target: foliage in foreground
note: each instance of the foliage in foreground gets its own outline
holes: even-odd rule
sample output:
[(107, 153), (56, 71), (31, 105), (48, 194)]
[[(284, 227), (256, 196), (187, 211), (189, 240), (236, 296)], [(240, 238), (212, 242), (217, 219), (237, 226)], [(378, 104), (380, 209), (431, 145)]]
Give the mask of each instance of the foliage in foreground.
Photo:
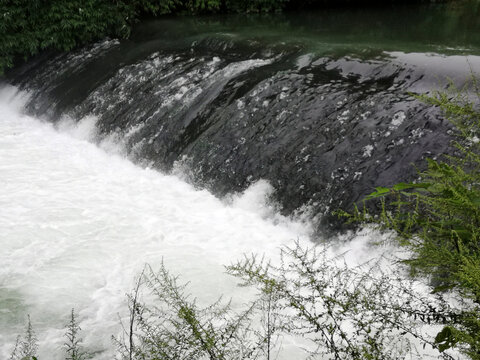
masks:
[[(14, 348), (9, 359), (10, 360), (38, 360), (37, 356), (38, 346), (38, 340), (31, 323), (30, 316), (28, 318), (24, 336), (18, 335)], [(80, 346), (81, 340), (79, 337), (79, 333), (81, 329), (78, 324), (76, 316), (73, 309), (72, 309), (69, 323), (66, 326), (66, 334), (65, 332), (66, 342), (64, 343), (65, 355), (65, 360), (85, 360), (89, 358), (86, 353), (81, 350)]]
[(31, 324), (30, 316), (28, 316), (28, 320), (23, 339), (19, 334), (16, 340), (15, 346), (10, 358), (10, 360), (25, 360), (36, 359), (37, 351), (38, 347), (36, 335)]
[(407, 261), (414, 275), (423, 275), (431, 278), (437, 292), (449, 290), (457, 293), (472, 304), (471, 311), (466, 311), (454, 322), (445, 327), (438, 335), (436, 340), (442, 350), (456, 346), (472, 359), (480, 359), (480, 107), (480, 91), (474, 78), (472, 85), (475, 101), (469, 98), (466, 91), (435, 92), (432, 96), (422, 95), (417, 97), (432, 105), (440, 107), (456, 129), (458, 137), (454, 143), (455, 153), (440, 160), (427, 159), (428, 166), (425, 171), (419, 173), (420, 181), (413, 183), (400, 183), (390, 188), (380, 187), (366, 198), (367, 201), (376, 200), (380, 202), (382, 210), (378, 216), (372, 216), (364, 207), (355, 211), (353, 215), (345, 214), (355, 221), (380, 224), (383, 228), (394, 229), (399, 235), (402, 243), (412, 251), (412, 257)]
[[(254, 257), (247, 258), (227, 268), (230, 273), (244, 280), (243, 285), (255, 286), (264, 294), (274, 293), (277, 300), (276, 305), (283, 320), (283, 329), (287, 333), (303, 337), (311, 343), (310, 350), (312, 358), (326, 359), (403, 359), (409, 356), (413, 358), (422, 358), (415, 344), (436, 350), (437, 344), (420, 330), (422, 323), (434, 323), (451, 317), (452, 313), (447, 304), (440, 298), (435, 299), (425, 297), (415, 290), (411, 281), (402, 279), (402, 275), (391, 270), (384, 272), (380, 263), (366, 264), (352, 269), (344, 263), (340, 265), (342, 257), (330, 258), (325, 250), (319, 252), (314, 248), (303, 248), (297, 244), (294, 248), (282, 249), (280, 266), (275, 266), (258, 260)], [(451, 358), (445, 354), (444, 358)]]
[[(197, 303), (185, 290), (186, 285), (178, 285), (178, 278), (170, 274), (163, 265), (157, 274), (149, 266), (145, 268), (137, 282), (136, 290), (129, 297), (130, 316), (128, 325), (122, 337), (114, 340), (117, 345), (121, 359), (199, 359), (203, 358), (212, 359), (256, 359), (263, 350), (264, 339), (255, 332), (252, 326), (252, 317), (255, 309), (256, 303), (251, 304), (247, 309), (239, 313), (233, 313), (229, 302), (225, 303), (220, 299), (207, 307), (201, 308)], [(151, 303), (141, 302), (141, 294), (145, 287), (154, 298)]]
[[(163, 265), (155, 273), (148, 265), (140, 276), (132, 293), (128, 296), (130, 315), (121, 335), (113, 339), (118, 349), (117, 358), (122, 360), (199, 359), (222, 360), (261, 359), (274, 359), (282, 352), (281, 338), (286, 335), (300, 338), (305, 347), (304, 352), (312, 359), (390, 359), (421, 358), (420, 349), (426, 347), (446, 359), (454, 359), (447, 353), (440, 355), (438, 343), (421, 329), (423, 324), (444, 324), (457, 315), (441, 297), (424, 296), (414, 289), (413, 282), (392, 271), (383, 271), (379, 263), (366, 264), (360, 267), (348, 267), (339, 257), (331, 258), (326, 249), (305, 248), (297, 244), (291, 248), (282, 248), (280, 265), (276, 266), (254, 256), (247, 257), (227, 268), (227, 272), (241, 279), (244, 286), (252, 286), (258, 289), (258, 296), (241, 310), (220, 299), (209, 306), (201, 307), (176, 277), (171, 275)], [(78, 327), (73, 313), (67, 333), (68, 344), (66, 348), (69, 360), (85, 359), (79, 349)], [(31, 360), (35, 352), (22, 352), (11, 360)], [(34, 340), (32, 347), (36, 349), (35, 336), (25, 336)]]
[[(325, 252), (318, 253), (313, 249), (302, 248), (298, 243), (295, 247), (282, 249), (282, 263), (277, 267), (251, 256), (227, 268), (229, 273), (243, 280), (243, 285), (257, 287), (260, 296), (239, 312), (232, 310), (230, 303), (222, 304), (221, 299), (206, 308), (199, 308), (195, 300), (185, 293), (185, 285), (179, 285), (163, 266), (155, 274), (148, 266), (139, 281), (155, 296), (151, 304), (139, 301), (139, 288), (130, 298), (130, 325), (123, 338), (117, 340), (123, 359), (259, 359), (273, 359), (279, 350), (274, 343), (277, 337), (286, 334), (302, 337), (312, 358), (355, 359), (402, 359), (408, 354), (417, 354), (412, 339), (435, 348), (434, 340), (419, 332), (420, 314), (426, 322), (428, 317), (447, 310), (446, 304), (424, 298), (415, 293), (410, 283), (389, 275), (380, 275), (376, 278), (368, 275), (370, 269), (350, 269), (346, 265), (338, 266), (335, 259), (329, 259)], [(377, 266), (372, 266), (378, 274), (380, 270)]]

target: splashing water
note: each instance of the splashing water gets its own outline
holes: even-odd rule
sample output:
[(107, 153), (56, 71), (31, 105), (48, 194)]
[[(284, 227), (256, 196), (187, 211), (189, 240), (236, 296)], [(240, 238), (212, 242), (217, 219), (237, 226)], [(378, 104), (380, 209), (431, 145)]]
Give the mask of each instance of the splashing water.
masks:
[[(210, 301), (223, 293), (242, 301), (246, 300), (244, 292), (236, 289), (234, 280), (223, 274), (223, 265), (238, 258), (243, 253), (257, 252), (274, 255), (280, 245), (296, 239), (307, 242), (311, 229), (307, 223), (288, 219), (268, 211), (264, 196), (271, 190), (266, 182), (257, 183), (228, 205), (206, 191), (197, 190), (174, 176), (168, 176), (152, 170), (139, 168), (118, 155), (109, 154), (81, 138), (80, 133), (89, 133), (84, 129), (70, 129), (74, 137), (34, 118), (20, 114), (23, 97), (14, 94), (14, 89), (3, 89), (0, 98), (0, 214), (0, 305), (0, 358), (7, 358), (16, 333), (21, 333), (26, 313), (30, 313), (40, 341), (40, 358), (60, 359), (64, 324), (72, 307), (79, 312), (81, 328), (86, 329), (84, 339), (87, 346), (95, 351), (111, 347), (110, 336), (118, 331), (118, 314), (125, 314), (125, 294), (131, 290), (133, 278), (146, 262), (154, 266), (163, 259), (172, 272), (181, 273), (184, 279), (192, 281), (192, 290), (201, 300)], [(110, 354), (100, 353), (97, 358), (108, 358)]]

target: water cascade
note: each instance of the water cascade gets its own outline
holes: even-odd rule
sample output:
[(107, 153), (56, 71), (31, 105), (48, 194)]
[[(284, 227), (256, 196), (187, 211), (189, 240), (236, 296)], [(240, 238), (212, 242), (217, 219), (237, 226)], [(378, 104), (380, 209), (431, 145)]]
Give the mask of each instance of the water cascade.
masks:
[[(472, 71), (480, 71), (480, 31), (455, 28), (451, 30), (458, 38), (428, 33), (421, 39), (392, 25), (392, 33), (386, 30), (397, 14), (371, 13), (384, 21), (377, 32), (347, 33), (333, 30), (345, 22), (364, 30), (368, 27), (353, 14), (337, 13), (281, 17), (282, 33), (270, 18), (185, 19), (142, 22), (128, 42), (109, 39), (67, 54), (45, 53), (6, 74), (0, 94), (0, 343), (0, 358), (7, 358), (16, 334), (21, 332), (26, 314), (30, 314), (40, 335), (41, 358), (59, 360), (64, 328), (71, 307), (77, 308), (82, 328), (87, 329), (84, 339), (97, 359), (109, 359), (110, 336), (118, 331), (118, 316), (125, 316), (125, 294), (131, 290), (134, 277), (145, 263), (157, 264), (163, 259), (169, 268), (191, 282), (192, 292), (205, 302), (227, 293), (239, 305), (251, 296), (223, 272), (223, 266), (247, 253), (264, 253), (273, 258), (282, 244), (316, 241), (337, 224), (330, 210), (349, 207), (377, 187), (415, 178), (414, 164), (421, 165), (425, 158), (450, 151), (451, 128), (437, 111), (409, 95), (445, 87), (447, 76), (460, 87)], [(371, 250), (366, 242), (374, 235), (362, 233), (343, 249), (355, 248), (351, 261), (360, 262), (382, 249)], [(295, 340), (286, 340), (285, 360), (297, 356)]]

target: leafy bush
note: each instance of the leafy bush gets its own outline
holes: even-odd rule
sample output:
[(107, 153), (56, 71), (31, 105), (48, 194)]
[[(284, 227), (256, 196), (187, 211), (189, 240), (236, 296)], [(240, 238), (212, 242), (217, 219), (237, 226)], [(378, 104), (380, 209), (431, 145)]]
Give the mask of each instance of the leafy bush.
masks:
[(436, 92), (432, 95), (422, 95), (416, 97), (430, 104), (440, 107), (456, 129), (457, 139), (454, 143), (455, 153), (437, 160), (427, 158), (428, 168), (419, 174), (419, 181), (415, 183), (400, 183), (390, 188), (378, 187), (375, 192), (366, 197), (366, 201), (374, 199), (380, 200), (382, 211), (374, 217), (364, 207), (353, 214), (342, 214), (356, 221), (379, 224), (383, 227), (396, 230), (401, 239), (401, 243), (409, 247), (412, 252), (412, 257), (406, 261), (411, 267), (413, 274), (421, 274), (431, 277), (436, 291), (453, 290), (463, 297), (471, 300), (475, 305), (439, 333), (436, 340), (442, 350), (452, 347), (458, 347), (472, 359), (480, 359), (480, 106), (480, 91), (474, 78), (471, 91), (459, 91), (452, 87), (449, 92)]
[[(444, 323), (457, 315), (441, 297), (434, 298), (420, 295), (414, 288), (413, 282), (392, 271), (385, 273), (377, 262), (352, 269), (341, 262), (341, 256), (334, 258), (329, 257), (327, 248), (304, 248), (297, 243), (293, 248), (282, 248), (280, 266), (275, 266), (252, 255), (228, 267), (226, 272), (241, 279), (243, 286), (255, 286), (259, 291), (258, 296), (240, 312), (233, 311), (229, 303), (222, 303), (221, 299), (207, 307), (201, 309), (186, 291), (186, 284), (178, 284), (178, 277), (172, 276), (163, 264), (156, 274), (148, 265), (140, 276), (134, 291), (129, 297), (130, 318), (121, 338), (114, 339), (122, 359), (255, 359), (259, 358), (272, 359), (279, 348), (275, 340), (286, 334), (301, 337), (310, 344), (308, 351), (312, 358), (351, 359), (403, 359), (407, 356), (421, 358), (413, 342), (439, 350), (441, 346), (420, 331), (420, 325), (427, 323)], [(444, 353), (443, 358), (452, 359), (450, 355)], [(143, 301), (144, 295), (151, 300)]]
[(34, 0), (5, 0), (0, 3), (0, 14), (2, 18), (0, 25), (0, 73), (20, 58), (27, 58), (44, 49), (54, 49), (64, 51), (70, 50), (77, 46), (108, 36), (125, 37), (129, 35), (131, 25), (138, 17), (140, 12), (161, 13), (169, 12), (174, 2), (169, 0), (161, 1), (153, 1), (139, 0), (131, 1), (91, 0), (84, 1), (76, 0), (71, 1), (67, 0), (50, 1)]
[(434, 340), (419, 332), (421, 323), (435, 323), (451, 317), (453, 312), (442, 298), (435, 299), (424, 297), (414, 289), (413, 282), (403, 279), (402, 275), (394, 271), (383, 272), (380, 263), (366, 264), (352, 269), (345, 264), (341, 265), (342, 257), (330, 258), (327, 254), (327, 249), (304, 248), (297, 244), (292, 248), (283, 248), (281, 255), (282, 260), (280, 266), (275, 266), (251, 256), (227, 268), (228, 272), (244, 280), (243, 285), (256, 286), (262, 295), (274, 293), (276, 301), (276, 308), (280, 310), (277, 316), (283, 320), (282, 329), (287, 333), (300, 336), (310, 341), (312, 358), (350, 359), (404, 359), (408, 356), (422, 358), (411, 340), (415, 340), (424, 346), (428, 345), (433, 349), (439, 349)]
[(19, 335), (17, 338), (14, 349), (11, 355), (10, 360), (36, 360), (36, 358), (38, 347), (37, 338), (32, 326), (31, 321), (28, 315), (28, 319), (24, 337), (23, 338)]
[[(251, 320), (259, 302), (252, 303), (243, 311), (239, 313), (233, 312), (229, 303), (223, 303), (220, 299), (214, 303), (201, 309), (185, 290), (186, 285), (178, 285), (178, 277), (171, 276), (163, 264), (156, 274), (148, 265), (144, 270), (138, 280), (135, 291), (129, 297), (130, 318), (128, 328), (124, 328), (124, 336), (113, 340), (117, 345), (121, 359), (189, 359), (194, 360), (202, 358), (213, 360), (239, 359), (254, 359), (264, 352), (266, 342), (260, 334), (254, 331)], [(143, 288), (149, 289), (149, 295), (154, 295), (154, 300), (149, 303), (141, 301), (141, 292)]]

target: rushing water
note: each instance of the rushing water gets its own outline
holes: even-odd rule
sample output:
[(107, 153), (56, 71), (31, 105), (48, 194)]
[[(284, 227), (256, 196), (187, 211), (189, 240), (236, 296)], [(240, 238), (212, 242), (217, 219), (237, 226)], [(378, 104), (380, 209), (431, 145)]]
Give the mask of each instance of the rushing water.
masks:
[(244, 253), (255, 252), (275, 254), (280, 244), (299, 238), (305, 240), (309, 232), (308, 226), (276, 216), (264, 203), (264, 196), (271, 190), (266, 183), (259, 183), (233, 199), (231, 204), (226, 204), (206, 191), (196, 190), (176, 177), (137, 167), (119, 156), (109, 154), (79, 137), (78, 129), (71, 134), (56, 131), (52, 126), (20, 114), (6, 94), (2, 92), (0, 109), (2, 126), (0, 130), (1, 213), (0, 300), (3, 310), (0, 314), (0, 358), (6, 358), (12, 344), (13, 334), (21, 332), (26, 314), (30, 313), (40, 338), (41, 358), (52, 360), (63, 342), (63, 326), (68, 318), (70, 308), (75, 307), (79, 313), (86, 343), (95, 349), (111, 348), (110, 337), (118, 327), (117, 314), (125, 311), (125, 293), (130, 291), (133, 278), (145, 263), (158, 264), (162, 258), (170, 269), (192, 281), (192, 289), (201, 299), (212, 300), (223, 293), (235, 296), (237, 302), (243, 299), (242, 291), (237, 291), (233, 281), (222, 274), (222, 265), (234, 260)]
[[(265, 181), (258, 182), (243, 192), (220, 200), (205, 190), (197, 190), (177, 177), (136, 166), (121, 156), (107, 152), (88, 141), (94, 128), (88, 121), (75, 126), (65, 121), (57, 130), (50, 124), (21, 113), (27, 96), (13, 88), (3, 88), (0, 94), (0, 157), (1, 189), (0, 196), (1, 262), (0, 275), (0, 359), (8, 358), (16, 336), (24, 330), (26, 314), (30, 315), (40, 343), (39, 359), (62, 359), (65, 326), (72, 306), (78, 312), (80, 325), (84, 330), (84, 346), (96, 354), (96, 359), (110, 359), (112, 346), (111, 337), (119, 332), (119, 317), (126, 316), (126, 294), (132, 290), (134, 278), (146, 263), (158, 266), (162, 260), (173, 273), (181, 274), (184, 281), (191, 281), (190, 291), (204, 303), (211, 302), (221, 295), (231, 296), (237, 306), (251, 299), (252, 293), (236, 287), (236, 281), (223, 273), (223, 266), (238, 259), (245, 253), (263, 254), (275, 259), (282, 245), (291, 245), (295, 241), (308, 242), (313, 230), (307, 219), (292, 219), (281, 216), (267, 199), (272, 187)], [(353, 250), (349, 259), (355, 264), (371, 258), (372, 252), (367, 240), (371, 237), (368, 233), (358, 237), (355, 242), (337, 251)], [(302, 356), (292, 338), (284, 341), (283, 359)]]
[[(119, 318), (126, 314), (126, 294), (145, 262), (157, 266), (163, 259), (169, 269), (191, 282), (191, 292), (207, 303), (222, 294), (231, 295), (238, 306), (252, 295), (236, 287), (235, 281), (223, 273), (223, 266), (247, 253), (263, 253), (274, 258), (280, 245), (318, 240), (319, 221), (334, 207), (347, 206), (371, 191), (372, 187), (414, 177), (410, 163), (422, 164), (424, 158), (449, 151), (449, 126), (438, 113), (410, 97), (407, 92), (421, 92), (445, 85), (445, 75), (461, 86), (472, 71), (480, 71), (480, 31), (477, 19), (479, 8), (403, 7), (392, 10), (339, 10), (297, 15), (242, 18), (234, 17), (149, 21), (140, 26), (129, 41), (108, 40), (66, 55), (45, 54), (9, 73), (0, 93), (0, 359), (8, 358), (16, 334), (21, 332), (28, 313), (40, 339), (40, 359), (61, 359), (64, 327), (73, 306), (78, 312), (86, 346), (100, 359), (110, 358), (111, 336), (119, 332)], [(372, 250), (367, 243), (371, 235), (361, 235), (348, 245), (351, 262), (361, 262), (382, 250)], [(300, 357), (293, 339), (286, 339), (282, 360)]]

